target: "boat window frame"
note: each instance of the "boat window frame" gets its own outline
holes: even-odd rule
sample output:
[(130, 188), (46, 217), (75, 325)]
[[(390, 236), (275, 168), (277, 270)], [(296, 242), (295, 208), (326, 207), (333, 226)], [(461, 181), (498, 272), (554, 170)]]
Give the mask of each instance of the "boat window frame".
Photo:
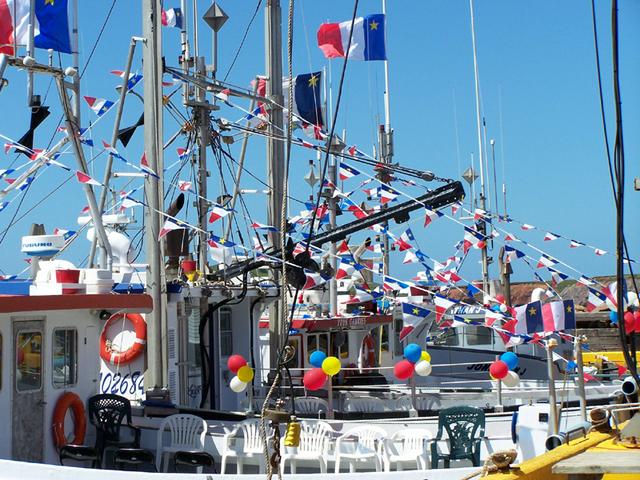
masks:
[[(52, 368), (51, 381), (53, 389), (65, 389), (76, 386), (78, 383), (78, 370), (79, 366), (78, 357), (78, 331), (76, 327), (66, 326), (54, 328), (51, 335), (51, 364)], [(75, 341), (75, 349), (74, 356), (75, 354), (74, 381), (69, 383), (56, 384), (53, 373), (55, 370), (54, 364), (55, 348), (56, 334), (61, 331), (72, 331), (75, 336), (74, 343)]]
[[(44, 328), (40, 329), (36, 328), (21, 328), (16, 331), (14, 344), (15, 349), (14, 351), (16, 359), (14, 370), (14, 375), (15, 381), (13, 382), (15, 391), (20, 394), (26, 394), (38, 392), (44, 389), (43, 374), (44, 376), (44, 364), (43, 353), (44, 347), (43, 343), (44, 335)], [(30, 334), (33, 335), (40, 335), (40, 362), (39, 383), (38, 388), (22, 389), (18, 389), (18, 364), (17, 360), (18, 348), (18, 340), (21, 336)]]
[[(229, 307), (221, 307), (218, 312), (218, 332), (219, 340), (220, 358), (227, 358), (234, 353), (233, 338), (233, 309)], [(226, 322), (228, 317), (228, 329), (223, 329), (222, 321), (224, 316)], [(223, 349), (223, 346), (227, 346), (231, 348), (228, 352)]]

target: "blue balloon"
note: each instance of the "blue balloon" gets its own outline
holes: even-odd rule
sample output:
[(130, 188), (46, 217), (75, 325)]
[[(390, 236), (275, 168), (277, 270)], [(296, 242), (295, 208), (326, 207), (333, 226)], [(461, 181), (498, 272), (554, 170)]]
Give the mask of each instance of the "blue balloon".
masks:
[(317, 350), (313, 352), (312, 352), (310, 356), (310, 360), (309, 360), (311, 365), (317, 368), (321, 368), (322, 366), (323, 361), (327, 358), (327, 356), (323, 351)]
[(422, 351), (421, 347), (418, 344), (412, 343), (407, 345), (404, 349), (404, 356), (409, 362), (414, 363), (420, 360), (421, 355)]
[(575, 370), (577, 367), (577, 365), (575, 361), (568, 361), (567, 366), (566, 368), (567, 372), (571, 372)]
[(500, 356), (500, 360), (501, 360), (505, 363), (506, 363), (510, 370), (513, 370), (518, 367), (519, 361), (519, 360), (516, 354), (510, 351), (507, 351)]
[(612, 323), (617, 324), (618, 320), (618, 313), (615, 311), (610, 311), (609, 318)]

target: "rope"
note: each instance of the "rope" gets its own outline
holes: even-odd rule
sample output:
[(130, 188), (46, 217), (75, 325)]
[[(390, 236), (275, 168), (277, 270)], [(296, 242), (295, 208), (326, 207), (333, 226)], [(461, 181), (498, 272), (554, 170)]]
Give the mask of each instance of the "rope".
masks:
[(479, 475), (482, 478), (487, 477), (490, 473), (494, 473), (504, 469), (508, 469), (517, 457), (517, 451), (514, 449), (508, 449), (495, 452), (485, 459), (482, 469), (472, 473), (462, 478), (461, 480), (469, 480)]

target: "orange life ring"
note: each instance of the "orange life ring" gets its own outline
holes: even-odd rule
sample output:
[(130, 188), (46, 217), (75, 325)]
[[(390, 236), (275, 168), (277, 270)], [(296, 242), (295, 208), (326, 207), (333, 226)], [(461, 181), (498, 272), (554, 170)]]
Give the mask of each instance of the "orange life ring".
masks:
[[(128, 364), (140, 355), (144, 351), (146, 342), (146, 322), (140, 314), (134, 314), (130, 313), (126, 314), (118, 313), (111, 316), (107, 321), (104, 326), (100, 336), (100, 356), (104, 361), (114, 365)], [(128, 319), (133, 325), (135, 329), (136, 338), (132, 346), (128, 349), (122, 352), (114, 350), (107, 338), (107, 330), (113, 323), (124, 318)]]
[[(87, 425), (86, 421), (84, 405), (79, 396), (72, 392), (65, 392), (59, 398), (54, 409), (52, 421), (52, 428), (55, 446), (59, 448), (66, 444), (81, 445), (84, 441)], [(74, 421), (74, 437), (71, 442), (67, 441), (66, 435), (64, 429), (64, 425), (66, 413), (69, 408), (71, 408)]]
[(375, 367), (375, 343), (373, 337), (369, 334), (364, 337), (362, 342), (363, 346), (362, 352), (363, 360), (362, 365), (366, 368), (370, 368)]

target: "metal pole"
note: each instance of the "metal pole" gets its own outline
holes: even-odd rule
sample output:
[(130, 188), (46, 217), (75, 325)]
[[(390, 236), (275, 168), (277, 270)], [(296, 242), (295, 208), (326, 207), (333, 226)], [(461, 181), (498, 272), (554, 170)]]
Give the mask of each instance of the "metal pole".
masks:
[[(478, 149), (480, 172), (480, 181), (481, 185), (480, 200), (480, 208), (486, 211), (485, 179), (482, 134), (482, 125), (480, 99), (479, 84), (479, 77), (477, 57), (474, 12), (474, 5), (473, 0), (470, 0), (470, 8), (472, 39), (474, 66), (475, 91)], [(481, 250), (482, 258), (482, 267), (483, 291), (488, 293), (489, 281), (487, 246)], [(481, 233), (486, 236), (486, 220), (481, 223)]]
[(73, 0), (72, 6), (73, 12), (72, 37), (72, 47), (73, 55), (72, 53), (73, 67), (76, 73), (73, 77), (73, 90), (74, 94), (73, 103), (73, 112), (79, 126), (81, 125), (80, 96), (80, 80), (79, 57), (79, 30), (78, 26), (79, 22), (78, 4), (78, 0)]
[[(498, 412), (502, 412), (503, 410), (502, 386), (502, 380), (498, 379), (497, 380), (496, 390), (497, 396), (497, 404), (495, 407), (495, 411)], [(496, 355), (495, 359), (497, 362), (500, 358), (500, 355)]]
[[(209, 110), (204, 106), (199, 106), (196, 110), (199, 142), (198, 169), (197, 179), (199, 196), (197, 201), (198, 209), (199, 229), (198, 236), (199, 240), (198, 245), (198, 268), (204, 274), (206, 274), (208, 264), (207, 260), (208, 248), (208, 242), (207, 227), (208, 223), (207, 216), (209, 205), (207, 199), (207, 180), (208, 176), (207, 165), (207, 146), (209, 145), (210, 127)], [(204, 57), (196, 57), (196, 71), (199, 76), (206, 76), (206, 67)], [(206, 101), (205, 91), (201, 88), (196, 88), (196, 100), (197, 104), (203, 105)]]
[[(390, 111), (390, 96), (389, 69), (388, 60), (384, 60), (385, 87), (384, 96), (385, 118), (385, 123), (384, 127), (380, 129), (380, 155), (383, 163), (391, 163), (393, 155), (393, 132), (391, 128)], [(389, 238), (386, 233), (388, 226), (388, 221), (384, 221), (385, 232), (383, 236), (383, 275), (389, 275)], [(386, 35), (386, 0), (382, 0), (382, 12), (385, 17), (385, 37)]]
[[(34, 58), (34, 42), (35, 20), (35, 1), (30, 1), (28, 32), (27, 56)], [(33, 101), (33, 85), (34, 75), (32, 70), (28, 70), (27, 80), (27, 84), (28, 106), (31, 106)], [(16, 31), (14, 29), (14, 36)], [(16, 54), (17, 57), (17, 51)]]
[(585, 339), (584, 335), (576, 337), (575, 349), (575, 353), (577, 368), (577, 372), (578, 376), (577, 379), (578, 393), (580, 404), (581, 417), (584, 422), (588, 421), (586, 406), (586, 399), (584, 375), (582, 348), (582, 343)]
[(334, 419), (333, 396), (333, 377), (330, 376), (328, 380), (328, 404), (327, 419)]
[[(330, 304), (330, 315), (334, 318), (337, 314), (337, 281), (334, 275), (329, 282)], [(332, 191), (332, 196), (328, 199), (329, 207), (329, 222), (332, 230), (337, 227), (337, 203)], [(334, 185), (336, 185), (337, 179), (337, 172), (336, 159), (334, 155), (328, 168), (328, 174), (329, 180)], [(336, 243), (332, 242), (330, 246), (330, 261), (334, 272), (337, 272), (338, 264)]]
[(494, 211), (499, 214), (498, 192), (497, 179), (496, 167), (495, 156), (495, 140), (491, 139), (490, 141), (492, 157), (493, 181), (494, 179), (494, 198), (495, 202)]
[[(72, 113), (63, 75), (56, 75), (56, 80), (63, 109), (68, 136), (73, 148), (80, 171), (87, 174), (87, 165), (79, 138), (76, 121)], [(111, 269), (112, 256), (111, 249), (104, 227), (102, 223), (101, 213), (98, 207), (91, 184), (83, 183), (82, 186), (85, 192), (95, 230), (97, 235), (100, 239), (101, 244), (104, 245), (106, 257), (101, 265), (102, 268)]]
[[(270, 114), (271, 122), (268, 127), (267, 133), (270, 137), (267, 142), (268, 180), (270, 191), (268, 214), (268, 223), (279, 228), (283, 201), (282, 196), (282, 187), (284, 179), (284, 142), (279, 141), (274, 138), (282, 133), (284, 124), (282, 107), (283, 103), (282, 70), (281, 8), (279, 0), (267, 0), (265, 7), (265, 44), (267, 81), (266, 86), (266, 97), (272, 101)], [(280, 312), (287, 307), (286, 293), (283, 285), (280, 298), (272, 304), (269, 313), (270, 365), (271, 369), (276, 369), (280, 348), (282, 329)], [(269, 232), (270, 244), (278, 249), (282, 241), (280, 235), (285, 232)], [(280, 280), (280, 270), (275, 269), (274, 274), (276, 285)]]
[[(163, 292), (162, 275), (163, 257), (158, 238), (160, 227), (160, 217), (158, 212), (162, 210), (162, 181), (148, 175), (145, 180), (145, 194), (148, 206), (145, 210), (145, 233), (147, 269), (147, 293), (153, 298), (153, 311), (146, 316), (147, 328), (147, 370), (145, 374), (145, 388), (163, 387), (163, 378), (162, 357), (163, 345), (161, 332), (165, 317), (163, 301)], [(145, 39), (143, 46), (144, 106), (144, 149), (149, 166), (154, 171), (160, 173), (162, 150), (162, 128), (161, 115), (162, 111), (161, 72), (161, 64), (160, 5), (158, 0), (142, 0), (143, 35)]]
[[(240, 193), (240, 182), (244, 166), (244, 160), (245, 160), (248, 141), (250, 135), (248, 131), (243, 134), (243, 138), (238, 163), (238, 168), (236, 174), (233, 194), (229, 206), (230, 210), (234, 209), (236, 204), (237, 198)], [(227, 225), (224, 238), (228, 238), (232, 227), (232, 221), (230, 219)], [(256, 76), (253, 91), (253, 95), (257, 94), (259, 78)], [(254, 110), (256, 101), (252, 97), (249, 109), (250, 113)]]
[[(181, 0), (181, 9), (183, 17), (183, 24), (180, 35), (181, 39), (182, 59), (182, 63), (181, 65), (184, 73), (187, 74), (189, 71), (189, 64), (190, 58), (187, 22), (188, 15), (187, 14), (187, 0)], [(189, 86), (187, 82), (183, 82), (183, 103), (188, 102)]]
[(546, 349), (547, 357), (548, 386), (549, 392), (550, 415), (551, 429), (551, 434), (558, 435), (558, 416), (556, 396), (554, 373), (553, 354), (552, 350), (558, 345), (555, 339), (550, 339), (547, 343)]
[[(121, 86), (119, 102), (117, 106), (116, 115), (111, 140), (111, 145), (115, 148), (117, 141), (121, 118), (128, 89), (127, 88), (131, 68), (136, 45), (136, 38), (132, 37), (129, 47), (128, 55), (123, 77), (123, 81)], [(104, 177), (102, 182), (104, 186), (101, 192), (98, 204), (100, 213), (104, 211), (109, 190), (109, 184), (112, 172), (113, 158), (113, 154), (109, 153), (106, 164)], [(94, 261), (96, 246), (96, 238), (95, 235), (90, 247), (89, 262), (90, 266), (94, 266)]]

